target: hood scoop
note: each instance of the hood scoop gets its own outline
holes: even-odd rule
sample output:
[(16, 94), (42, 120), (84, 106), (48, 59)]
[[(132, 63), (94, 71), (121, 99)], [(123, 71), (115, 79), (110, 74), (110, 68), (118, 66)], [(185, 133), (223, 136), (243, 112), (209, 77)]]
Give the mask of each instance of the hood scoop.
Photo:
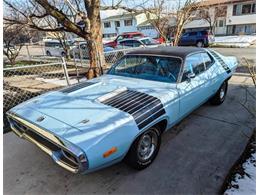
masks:
[(76, 84), (69, 87), (67, 87), (63, 89), (60, 90), (60, 92), (65, 93), (71, 93), (81, 89), (92, 85), (98, 83), (96, 82), (81, 82), (83, 83)]

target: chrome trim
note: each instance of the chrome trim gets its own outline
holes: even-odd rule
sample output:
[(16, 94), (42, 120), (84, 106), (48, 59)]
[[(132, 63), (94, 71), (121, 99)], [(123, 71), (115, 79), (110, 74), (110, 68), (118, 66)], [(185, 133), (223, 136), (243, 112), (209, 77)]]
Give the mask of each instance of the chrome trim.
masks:
[[(69, 171), (73, 173), (77, 173), (86, 171), (88, 167), (88, 163), (86, 155), (82, 152), (78, 154), (68, 149), (66, 145), (63, 142), (63, 141), (56, 136), (29, 122), (16, 115), (13, 113), (7, 112), (7, 114), (10, 124), (11, 128), (14, 132), (15, 134), (21, 138), (23, 138), (33, 143), (38, 146), (41, 150), (48, 154), (57, 164)], [(41, 138), (54, 145), (60, 150), (56, 151), (55, 151), (48, 147), (48, 146), (41, 143), (33, 136), (33, 137), (29, 135), (25, 132), (27, 131), (31, 131), (30, 132), (34, 133)], [(19, 123), (17, 125), (21, 125), (25, 127), (27, 128), (22, 130), (19, 126), (20, 130), (20, 132), (15, 125), (15, 123)], [(75, 158), (76, 162), (66, 155), (65, 152), (69, 153), (73, 157)], [(80, 155), (84, 155), (83, 161), (79, 160)], [(67, 163), (66, 161), (62, 160), (62, 157), (71, 162), (71, 164)]]

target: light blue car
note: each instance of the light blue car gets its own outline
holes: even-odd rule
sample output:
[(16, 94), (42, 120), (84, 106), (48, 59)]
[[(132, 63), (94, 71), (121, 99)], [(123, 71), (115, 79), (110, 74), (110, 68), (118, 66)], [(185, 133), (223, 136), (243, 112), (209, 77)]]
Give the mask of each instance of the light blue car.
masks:
[(160, 147), (162, 133), (169, 129), (202, 104), (209, 100), (213, 105), (220, 105), (225, 99), (227, 92), (228, 82), (235, 70), (238, 62), (235, 57), (225, 57), (214, 51), (209, 49), (186, 47), (160, 47), (156, 48), (141, 49), (130, 52), (113, 65), (106, 75), (56, 91), (49, 92), (25, 102), (11, 109), (8, 113), (9, 121), (12, 129), (19, 137), (24, 138), (35, 144), (50, 156), (57, 164), (74, 173), (87, 173), (116, 163), (124, 159), (126, 163), (137, 169), (143, 169), (149, 166), (156, 157)]

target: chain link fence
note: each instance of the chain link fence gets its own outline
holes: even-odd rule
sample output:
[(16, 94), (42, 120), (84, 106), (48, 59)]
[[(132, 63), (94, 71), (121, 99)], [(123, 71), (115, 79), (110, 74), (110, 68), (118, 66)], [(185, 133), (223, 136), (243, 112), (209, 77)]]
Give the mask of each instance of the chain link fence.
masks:
[[(4, 122), (4, 127), (8, 127), (7, 119), (5, 115), (6, 111), (19, 104), (31, 98), (41, 94), (48, 91), (58, 89), (68, 85), (74, 82), (78, 82), (78, 80), (73, 78), (73, 72), (75, 72), (74, 67), (67, 67), (65, 61), (58, 62), (45, 64), (38, 64), (26, 66), (22, 66), (7, 68), (3, 68), (3, 88)], [(68, 74), (69, 70), (72, 72), (72, 76), (70, 81)]]

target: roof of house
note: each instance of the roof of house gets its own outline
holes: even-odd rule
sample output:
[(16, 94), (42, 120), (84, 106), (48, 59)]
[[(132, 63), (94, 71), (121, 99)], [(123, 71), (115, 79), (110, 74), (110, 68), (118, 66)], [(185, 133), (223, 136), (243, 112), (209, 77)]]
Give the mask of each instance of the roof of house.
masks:
[(166, 47), (146, 48), (143, 48), (132, 51), (127, 53), (127, 55), (160, 55), (172, 57), (179, 57), (183, 59), (185, 59), (186, 56), (192, 53), (200, 52), (202, 51), (206, 51), (202, 48), (194, 47), (176, 47), (168, 46)]
[(251, 0), (204, 0), (206, 1), (202, 1), (201, 4), (203, 6), (210, 6), (222, 4), (226, 4), (235, 3), (242, 2), (253, 1)]
[(130, 18), (135, 16), (139, 14), (136, 13), (123, 13), (123, 14), (111, 16), (108, 17), (101, 20), (110, 20), (121, 19), (122, 17), (125, 18)]

